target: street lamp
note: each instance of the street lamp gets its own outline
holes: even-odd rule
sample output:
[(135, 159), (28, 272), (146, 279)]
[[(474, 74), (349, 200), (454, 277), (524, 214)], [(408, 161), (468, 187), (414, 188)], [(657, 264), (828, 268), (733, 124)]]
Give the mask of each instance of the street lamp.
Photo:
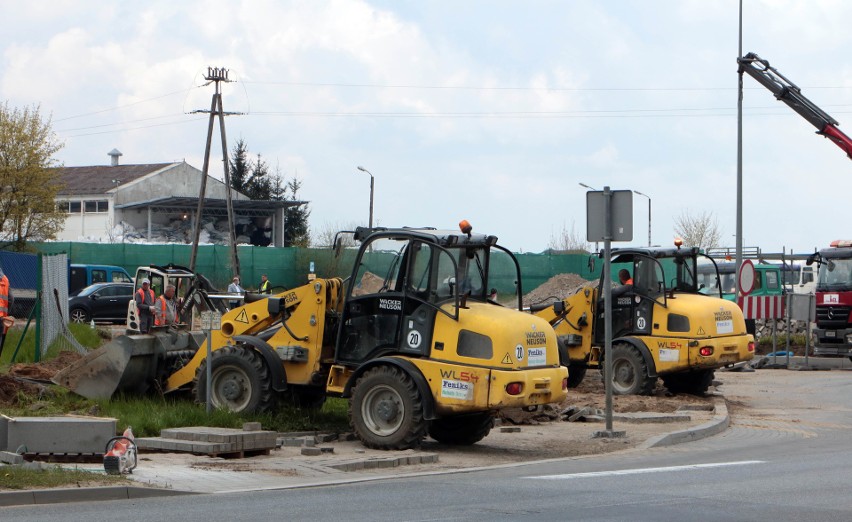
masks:
[(651, 200), (650, 196), (636, 190), (633, 190), (633, 193), (643, 196), (648, 198), (648, 247), (650, 248), (652, 243), (651, 240)]
[(366, 169), (362, 166), (357, 166), (357, 169), (366, 173), (370, 175), (370, 193), (369, 216), (369, 228), (372, 229), (373, 227), (373, 210), (374, 188), (374, 177), (371, 172)]
[[(581, 182), (578, 184), (583, 187), (593, 191), (597, 191), (598, 190)], [(598, 250), (598, 243), (599, 242), (595, 241), (595, 251), (597, 254)]]

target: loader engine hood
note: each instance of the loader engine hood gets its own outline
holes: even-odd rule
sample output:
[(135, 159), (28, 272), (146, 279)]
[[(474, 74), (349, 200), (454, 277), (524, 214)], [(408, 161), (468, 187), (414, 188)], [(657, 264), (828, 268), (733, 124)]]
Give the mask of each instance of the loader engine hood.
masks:
[(493, 304), (470, 302), (467, 308), (460, 308), (457, 321), (443, 314), (437, 314), (432, 355), (470, 364), (489, 366), (505, 370), (559, 365), (559, 358), (555, 332), (545, 319)]
[[(697, 294), (682, 293), (667, 300), (667, 308), (663, 309), (663, 317), (655, 318), (655, 323), (670, 333), (700, 338), (742, 335), (747, 334), (743, 313), (736, 303), (723, 299)], [(712, 301), (712, 306), (707, 304)]]

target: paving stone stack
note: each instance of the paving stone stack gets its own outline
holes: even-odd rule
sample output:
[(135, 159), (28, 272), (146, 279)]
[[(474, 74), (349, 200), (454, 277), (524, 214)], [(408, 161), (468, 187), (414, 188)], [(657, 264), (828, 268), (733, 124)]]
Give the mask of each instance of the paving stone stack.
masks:
[(160, 437), (137, 438), (136, 443), (140, 450), (152, 450), (174, 452), (184, 452), (214, 456), (220, 456), (243, 457), (247, 455), (255, 455), (267, 453), (276, 447), (277, 432), (260, 430), (258, 426), (246, 426), (243, 430), (226, 428), (204, 427), (188, 427), (163, 429)]

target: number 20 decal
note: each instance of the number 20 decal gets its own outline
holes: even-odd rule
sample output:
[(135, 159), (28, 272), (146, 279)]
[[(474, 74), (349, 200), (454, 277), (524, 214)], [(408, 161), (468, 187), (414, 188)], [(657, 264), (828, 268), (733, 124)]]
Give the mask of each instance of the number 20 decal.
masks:
[(415, 330), (413, 330), (408, 333), (407, 341), (408, 345), (412, 348), (418, 348), (421, 343), (422, 338), (420, 332)]

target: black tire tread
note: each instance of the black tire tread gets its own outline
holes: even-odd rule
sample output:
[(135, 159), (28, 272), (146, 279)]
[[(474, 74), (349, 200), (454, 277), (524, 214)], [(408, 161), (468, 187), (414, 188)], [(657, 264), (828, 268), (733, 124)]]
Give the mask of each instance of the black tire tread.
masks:
[[(418, 447), (426, 435), (429, 423), (423, 417), (423, 400), (415, 383), (403, 370), (394, 366), (384, 365), (367, 370), (356, 382), (349, 404), (349, 420), (354, 432), (365, 446), (372, 449), (391, 450), (399, 450), (410, 449)], [(411, 402), (411, 418), (409, 422), (401, 427), (402, 433), (398, 433), (390, 438), (381, 438), (370, 431), (360, 419), (360, 406), (357, 399), (363, 387), (369, 385), (370, 381), (390, 379), (399, 385), (403, 398), (407, 395)]]
[[(212, 352), (211, 356), (214, 372), (222, 363), (228, 363), (230, 358), (242, 359), (255, 374), (259, 383), (258, 390), (259, 396), (253, 407), (244, 409), (248, 412), (263, 412), (272, 410), (277, 402), (277, 398), (272, 389), (270, 373), (260, 354), (252, 348), (242, 345), (230, 345)], [(192, 393), (196, 403), (206, 404), (206, 366), (208, 362), (205, 358), (196, 371)]]
[(648, 376), (648, 367), (641, 353), (633, 346), (627, 343), (620, 342), (613, 345), (613, 363), (618, 360), (624, 358), (629, 358), (633, 361), (633, 365), (636, 370), (636, 383), (632, 392), (620, 393), (613, 388), (613, 394), (650, 395), (653, 393), (656, 383), (656, 378), (652, 378)]

